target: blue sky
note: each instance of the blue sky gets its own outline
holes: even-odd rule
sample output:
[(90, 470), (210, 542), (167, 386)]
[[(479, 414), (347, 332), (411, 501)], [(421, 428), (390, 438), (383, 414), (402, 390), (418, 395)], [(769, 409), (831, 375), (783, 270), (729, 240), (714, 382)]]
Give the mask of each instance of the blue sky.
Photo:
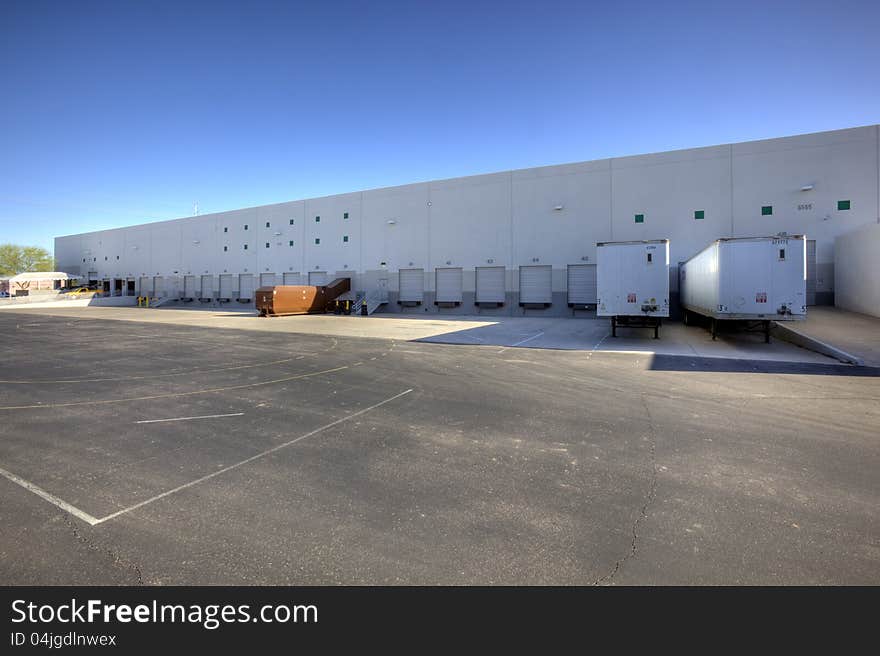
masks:
[(0, 9), (0, 240), (52, 247), (54, 236), (190, 215), (195, 201), (203, 213), (423, 180), (864, 125), (880, 122), (880, 1), (700, 2), (421, 2), (55, 2), (4, 0)]

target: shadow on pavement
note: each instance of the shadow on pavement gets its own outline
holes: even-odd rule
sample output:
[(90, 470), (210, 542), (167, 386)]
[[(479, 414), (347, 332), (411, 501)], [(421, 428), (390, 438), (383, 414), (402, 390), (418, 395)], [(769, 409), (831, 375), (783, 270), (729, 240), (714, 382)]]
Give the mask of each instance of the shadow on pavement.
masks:
[(702, 357), (654, 354), (648, 369), (656, 371), (680, 371), (726, 373), (752, 373), (818, 375), (870, 377), (880, 377), (880, 367), (855, 366), (842, 364), (823, 364), (779, 361)]

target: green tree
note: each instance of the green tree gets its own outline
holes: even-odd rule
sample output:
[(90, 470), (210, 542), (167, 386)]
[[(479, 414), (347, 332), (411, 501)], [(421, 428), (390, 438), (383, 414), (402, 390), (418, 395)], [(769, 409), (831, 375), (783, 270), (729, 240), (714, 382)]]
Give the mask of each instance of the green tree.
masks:
[(0, 276), (13, 276), (20, 273), (34, 271), (53, 271), (55, 265), (53, 256), (45, 249), (37, 246), (22, 246), (14, 244), (1, 244), (0, 249)]

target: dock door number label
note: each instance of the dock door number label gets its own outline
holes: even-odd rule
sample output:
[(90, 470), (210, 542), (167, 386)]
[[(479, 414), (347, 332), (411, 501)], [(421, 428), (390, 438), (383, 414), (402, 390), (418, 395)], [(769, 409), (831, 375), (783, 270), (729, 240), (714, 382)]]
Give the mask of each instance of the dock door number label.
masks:
[(756, 293), (756, 303), (767, 303), (767, 293), (765, 292), (760, 292)]
[(627, 297), (627, 303), (636, 303), (637, 301), (637, 295), (634, 293), (629, 293)]

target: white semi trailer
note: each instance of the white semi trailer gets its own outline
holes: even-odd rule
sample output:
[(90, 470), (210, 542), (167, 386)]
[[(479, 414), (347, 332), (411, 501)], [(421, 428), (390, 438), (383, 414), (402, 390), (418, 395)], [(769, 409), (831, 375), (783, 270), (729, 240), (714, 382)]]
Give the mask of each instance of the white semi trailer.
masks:
[(651, 240), (647, 241), (605, 242), (597, 244), (597, 315), (611, 317), (612, 336), (616, 337), (617, 326), (654, 328), (654, 339), (659, 338), (659, 329), (662, 319), (669, 316), (669, 240)]
[(802, 235), (781, 235), (771, 237), (729, 238), (716, 240), (685, 262), (680, 265), (680, 302), (684, 310), (685, 323), (689, 323), (694, 313), (710, 318), (712, 338), (716, 337), (717, 322), (724, 320), (755, 322), (763, 329), (765, 341), (769, 342), (770, 321), (803, 320), (806, 316), (806, 238)]

